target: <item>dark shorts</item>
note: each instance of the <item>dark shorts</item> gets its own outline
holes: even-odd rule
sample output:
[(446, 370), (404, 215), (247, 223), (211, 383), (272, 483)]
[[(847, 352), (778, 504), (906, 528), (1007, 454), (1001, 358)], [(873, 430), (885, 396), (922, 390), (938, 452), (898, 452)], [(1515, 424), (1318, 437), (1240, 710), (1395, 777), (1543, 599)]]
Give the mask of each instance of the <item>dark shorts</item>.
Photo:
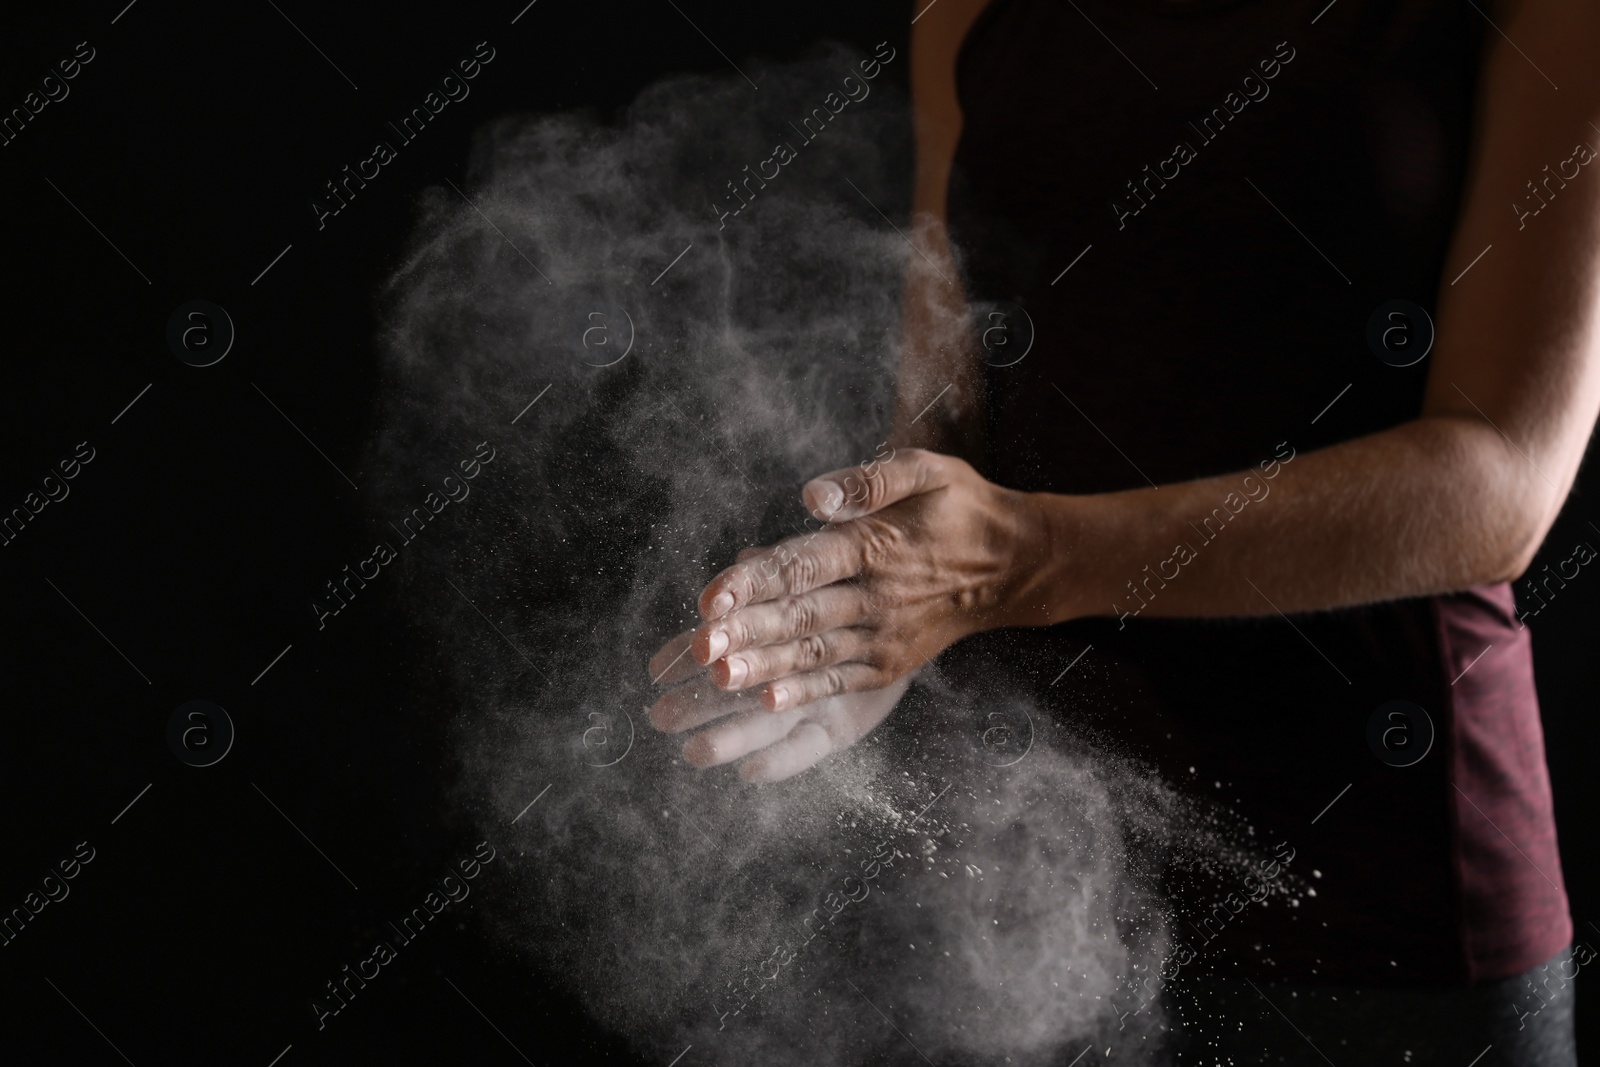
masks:
[(1569, 949), (1519, 976), (1460, 988), (1317, 987), (1231, 979), (1200, 978), (1175, 981), (1162, 992), (1170, 1038), (1167, 1063), (1185, 1065), (1269, 1065), (1360, 1067), (1381, 1064), (1447, 1065), (1456, 1067), (1577, 1067), (1573, 1015), (1577, 965)]

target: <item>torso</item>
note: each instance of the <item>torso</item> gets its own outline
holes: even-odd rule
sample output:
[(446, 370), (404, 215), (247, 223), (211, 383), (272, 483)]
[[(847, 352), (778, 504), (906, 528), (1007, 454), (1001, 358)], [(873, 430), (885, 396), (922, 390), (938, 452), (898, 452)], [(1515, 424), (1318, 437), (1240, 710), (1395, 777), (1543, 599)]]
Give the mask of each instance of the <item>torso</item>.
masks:
[[(1401, 298), (1431, 311), (1461, 192), (1483, 23), (1470, 5), (1414, 0), (1164, 2), (1160, 0), (999, 0), (976, 18), (960, 54), (957, 81), (963, 124), (949, 185), (949, 220), (973, 299), (1017, 304), (1032, 322), (1034, 346), (1019, 364), (986, 366), (991, 479), (1017, 489), (1077, 493), (1108, 491), (1240, 471), (1291, 448), (1300, 453), (1416, 418), (1429, 363), (1399, 368), (1377, 359), (1364, 337), (1377, 306)], [(1284, 620), (1095, 620), (971, 641), (961, 654), (1004, 651), (1036, 665), (1045, 680), (1089, 642), (1092, 685), (1067, 690), (1072, 713), (1126, 744), (1172, 779), (1234, 804), (1262, 833), (1293, 842), (1305, 870), (1321, 870), (1314, 907), (1267, 909), (1223, 933), (1231, 970), (1305, 981), (1459, 981), (1509, 976), (1549, 957), (1569, 939), (1526, 631), (1512, 617), (1510, 589), (1503, 586)], [(1395, 698), (1423, 706), (1439, 732), (1430, 756), (1405, 769), (1378, 762), (1365, 738), (1371, 712)]]

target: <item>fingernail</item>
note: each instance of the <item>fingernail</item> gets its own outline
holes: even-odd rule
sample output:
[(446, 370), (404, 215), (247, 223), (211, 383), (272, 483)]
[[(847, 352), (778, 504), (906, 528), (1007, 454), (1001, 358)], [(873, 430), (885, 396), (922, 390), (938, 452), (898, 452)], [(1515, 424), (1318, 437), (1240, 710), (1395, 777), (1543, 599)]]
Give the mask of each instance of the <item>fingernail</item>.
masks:
[(814, 483), (814, 495), (818, 502), (816, 512), (825, 517), (838, 511), (845, 501), (845, 495), (843, 489), (833, 482), (823, 481)]
[(731, 658), (725, 661), (728, 675), (728, 686), (735, 689), (740, 687), (748, 675), (748, 667), (745, 661), (739, 658)]
[(732, 595), (727, 592), (721, 592), (714, 598), (710, 606), (710, 615), (714, 618), (719, 617), (732, 609), (734, 601)]
[(773, 710), (780, 710), (784, 708), (788, 701), (788, 691), (785, 687), (779, 686), (775, 686), (770, 690), (773, 703)]
[(707, 663), (721, 658), (728, 647), (729, 641), (726, 633), (720, 629), (712, 632), (708, 642), (708, 654)]

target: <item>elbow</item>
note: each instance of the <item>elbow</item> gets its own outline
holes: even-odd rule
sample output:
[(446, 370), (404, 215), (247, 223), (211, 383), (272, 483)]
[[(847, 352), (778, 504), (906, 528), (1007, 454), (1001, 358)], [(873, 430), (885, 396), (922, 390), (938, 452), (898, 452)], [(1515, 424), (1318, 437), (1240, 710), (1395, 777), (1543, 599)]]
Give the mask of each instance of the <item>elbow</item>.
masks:
[(1472, 584), (1492, 584), (1515, 582), (1531, 567), (1558, 515), (1565, 500), (1566, 493), (1546, 484), (1538, 474), (1530, 480), (1537, 485), (1530, 485), (1525, 462), (1522, 472), (1503, 472), (1506, 482), (1522, 474), (1521, 485), (1502, 485), (1500, 491), (1491, 494), (1490, 507), (1497, 513), (1483, 522), (1484, 539), (1476, 559), (1481, 576)]
[(1454, 423), (1453, 470), (1447, 474), (1462, 491), (1457, 501), (1465, 529), (1471, 531), (1460, 555), (1467, 586), (1514, 582), (1530, 568), (1565, 501), (1570, 478), (1560, 477), (1560, 484), (1550, 481), (1525, 454), (1507, 445), (1501, 435), (1487, 426), (1462, 420)]
[(1541, 530), (1537, 535), (1511, 539), (1510, 543), (1501, 547), (1496, 557), (1486, 561), (1484, 579), (1479, 584), (1511, 583), (1520, 578), (1531, 566), (1545, 535)]

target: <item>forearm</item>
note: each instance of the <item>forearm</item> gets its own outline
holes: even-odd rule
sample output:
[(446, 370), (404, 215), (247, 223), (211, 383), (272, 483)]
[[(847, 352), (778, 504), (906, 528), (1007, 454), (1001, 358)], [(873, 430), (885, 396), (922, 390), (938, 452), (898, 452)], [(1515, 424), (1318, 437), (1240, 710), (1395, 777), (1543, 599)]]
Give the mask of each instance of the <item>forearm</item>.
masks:
[(907, 267), (901, 353), (891, 442), (898, 448), (915, 447), (956, 455), (982, 467), (984, 432), (981, 362), (958, 266), (947, 232), (947, 197), (952, 161), (964, 125), (955, 88), (955, 62), (967, 29), (989, 0), (947, 0), (938, 6), (929, 5), (913, 22), (911, 45), (911, 87), (916, 148)]
[(894, 421), (890, 441), (896, 448), (916, 447), (956, 455), (981, 467), (984, 449), (983, 400), (980, 361), (976, 354), (967, 305), (943, 223), (924, 215), (914, 229), (915, 250), (909, 255), (902, 330), (902, 355), (896, 384)]
[(1089, 615), (1235, 616), (1312, 611), (1453, 590), (1514, 577), (1522, 571), (1548, 527), (1561, 497), (1484, 421), (1438, 415), (1312, 452), (1295, 454), (1288, 444), (1262, 468), (1180, 484), (1094, 495), (1026, 494), (1017, 503), (1034, 515), (1023, 575), (1007, 598), (1006, 625), (1043, 625)]

